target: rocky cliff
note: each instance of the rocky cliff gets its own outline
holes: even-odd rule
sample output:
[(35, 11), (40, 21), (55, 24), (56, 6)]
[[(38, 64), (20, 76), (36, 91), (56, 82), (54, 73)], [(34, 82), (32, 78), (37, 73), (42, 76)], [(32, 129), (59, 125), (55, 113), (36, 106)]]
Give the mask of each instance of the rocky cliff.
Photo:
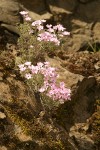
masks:
[[(0, 150), (99, 150), (100, 138), (100, 0), (8, 0), (0, 0)], [(71, 36), (67, 38), (63, 50), (58, 50), (58, 51), (55, 57), (46, 57), (45, 60), (50, 62), (50, 64), (59, 69), (60, 80), (65, 82), (67, 86), (71, 88), (72, 93), (71, 100), (62, 105), (58, 108), (53, 110), (50, 112), (44, 110), (37, 93), (33, 93), (31, 89), (26, 85), (24, 79), (20, 75), (19, 71), (15, 68), (16, 62), (16, 58), (19, 54), (18, 49), (16, 42), (20, 35), (20, 33), (17, 27), (20, 23), (23, 23), (23, 19), (20, 15), (20, 10), (28, 10), (30, 16), (33, 20), (42, 19), (46, 19), (50, 23), (54, 24), (58, 23), (62, 23), (66, 27), (69, 32), (71, 32)]]

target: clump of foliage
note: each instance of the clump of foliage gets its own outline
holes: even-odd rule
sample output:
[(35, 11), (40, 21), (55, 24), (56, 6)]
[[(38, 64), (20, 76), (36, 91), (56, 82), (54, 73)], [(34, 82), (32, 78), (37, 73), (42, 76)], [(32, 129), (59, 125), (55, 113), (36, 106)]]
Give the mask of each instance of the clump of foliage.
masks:
[(43, 23), (47, 22), (45, 21), (47, 20), (38, 20), (31, 23), (31, 19), (28, 15), (28, 12), (23, 11), (19, 13), (21, 13), (26, 21), (25, 23), (20, 26), (20, 31), (21, 35), (19, 39), (18, 44), (20, 51), (21, 62), (18, 64), (21, 74), (27, 81), (28, 86), (36, 93), (40, 94), (41, 103), (45, 106), (51, 109), (52, 106), (58, 106), (58, 105), (63, 103), (68, 100), (70, 100), (70, 95), (71, 91), (65, 87), (64, 81), (59, 83), (58, 84), (57, 79), (58, 75), (55, 68), (51, 67), (49, 63), (50, 62), (45, 62), (45, 57), (49, 52), (53, 51), (57, 48), (62, 44), (63, 38), (65, 36), (70, 35), (70, 33), (66, 31), (66, 29), (60, 24), (53, 26), (51, 24), (47, 24), (45, 29)]
[(91, 52), (94, 52), (95, 53), (100, 51), (100, 43), (96, 42), (98, 43), (93, 43), (92, 45), (89, 41), (88, 45), (87, 50)]
[[(70, 33), (66, 31), (66, 28), (65, 28), (60, 24), (54, 26), (50, 24), (46, 24), (46, 22), (46, 20), (37, 20), (33, 22), (31, 22), (31, 18), (28, 16), (28, 12), (23, 11), (21, 12), (20, 12), (22, 16), (23, 15), (25, 21), (23, 25), (22, 23), (19, 28), (20, 30), (20, 37), (18, 41), (18, 46), (20, 51), (20, 55), (23, 61), (25, 62), (27, 59), (27, 61), (31, 61), (35, 63), (36, 62), (40, 61), (44, 61), (44, 57), (46, 54), (55, 53), (56, 53), (56, 51), (63, 43), (66, 36), (70, 35)], [(44, 22), (46, 25), (44, 27)]]
[[(49, 62), (43, 62), (45, 63), (38, 62), (36, 66), (32, 65), (31, 62), (25, 62), (24, 64), (20, 64), (19, 67), (21, 74), (28, 80), (28, 84), (32, 87), (34, 92), (40, 92), (43, 100), (44, 100), (43, 97), (47, 96), (46, 97), (46, 100), (48, 100), (50, 99), (51, 102), (51, 98), (54, 105), (55, 104), (61, 104), (68, 100), (70, 100), (70, 94), (71, 92), (69, 88), (68, 90), (65, 86), (64, 82), (60, 82), (58, 85), (57, 80), (58, 75), (56, 71), (56, 68), (50, 66)], [(49, 106), (50, 108), (50, 105)]]

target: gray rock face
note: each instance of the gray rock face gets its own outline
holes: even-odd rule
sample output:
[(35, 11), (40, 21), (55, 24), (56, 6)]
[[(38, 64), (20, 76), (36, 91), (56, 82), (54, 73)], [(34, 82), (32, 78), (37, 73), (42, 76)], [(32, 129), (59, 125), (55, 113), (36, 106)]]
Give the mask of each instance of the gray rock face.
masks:
[(77, 0), (70, 0), (72, 1), (68, 0), (65, 0), (61, 1), (63, 0), (59, 0), (51, 1), (53, 0), (48, 0), (48, 2), (47, 2), (50, 8), (50, 11), (53, 13), (57, 14), (61, 13), (65, 13), (69, 14), (74, 11), (74, 10), (77, 5)]
[(45, 2), (45, 0), (29, 0), (31, 1), (25, 0), (16, 0), (27, 9), (36, 13), (40, 14), (46, 11)]
[(14, 25), (18, 23), (20, 23), (20, 18), (19, 13), (20, 9), (19, 4), (17, 1), (11, 0), (7, 1), (9, 0), (1, 0), (0, 3), (0, 22), (1, 22)]
[[(22, 18), (19, 13), (20, 9), (20, 7), (19, 3), (15, 0), (8, 0), (10, 1), (6, 0), (1, 0), (0, 3), (0, 27), (6, 29), (11, 32), (18, 34), (19, 34), (19, 32), (17, 28), (16, 29), (16, 25), (20, 24), (21, 21), (22, 23)], [(2, 30), (1, 28), (0, 30)]]

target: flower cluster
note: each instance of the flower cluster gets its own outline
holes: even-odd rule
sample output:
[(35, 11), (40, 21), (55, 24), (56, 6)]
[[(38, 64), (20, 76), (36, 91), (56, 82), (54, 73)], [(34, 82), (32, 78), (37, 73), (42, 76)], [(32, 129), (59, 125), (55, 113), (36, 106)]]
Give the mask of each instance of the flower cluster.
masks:
[(64, 103), (65, 101), (70, 100), (70, 96), (71, 92), (69, 88), (68, 90), (65, 86), (64, 82), (60, 82), (60, 85), (57, 84), (57, 81), (58, 75), (55, 68), (54, 67), (50, 67), (50, 66), (49, 62), (43, 62), (45, 63), (40, 62), (35, 66), (30, 63), (32, 62), (27, 62), (23, 64), (20, 64), (19, 66), (20, 72), (23, 73), (25, 78), (29, 80), (30, 79), (32, 79), (34, 75), (41, 74), (43, 77), (43, 82), (42, 87), (41, 87), (37, 90), (41, 93), (45, 93), (48, 96), (54, 100), (59, 100), (60, 103)]
[[(67, 28), (65, 28), (60, 24), (53, 26), (51, 24), (47, 24), (46, 27), (46, 29), (44, 29), (43, 23), (47, 22), (45, 21), (47, 20), (37, 20), (33, 22), (32, 23), (31, 25), (32, 29), (30, 33), (30, 34), (34, 32), (32, 30), (38, 31), (37, 34), (37, 40), (40, 41), (51, 42), (55, 44), (56, 45), (60, 45), (60, 42), (61, 38), (64, 38), (62, 37), (70, 35), (70, 32), (67, 32), (66, 29)], [(22, 17), (24, 17), (26, 21), (31, 21), (31, 19), (28, 15), (28, 12), (22, 11), (19, 13), (24, 16)]]
[(31, 21), (31, 18), (28, 16), (28, 12), (26, 11), (21, 11), (20, 14), (24, 16), (22, 17), (24, 17), (26, 21)]
[(58, 39), (56, 35), (46, 31), (45, 32), (38, 34), (37, 40), (41, 41), (54, 42), (56, 46), (57, 45), (60, 45), (60, 41)]

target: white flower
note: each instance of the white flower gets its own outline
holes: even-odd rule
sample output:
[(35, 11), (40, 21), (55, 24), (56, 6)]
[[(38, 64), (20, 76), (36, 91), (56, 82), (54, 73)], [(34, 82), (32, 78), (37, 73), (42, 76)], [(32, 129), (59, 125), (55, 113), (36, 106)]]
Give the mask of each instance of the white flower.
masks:
[(21, 11), (20, 14), (23, 15), (27, 15), (29, 13), (26, 11)]
[(25, 62), (25, 65), (30, 66), (31, 64), (31, 62)]

